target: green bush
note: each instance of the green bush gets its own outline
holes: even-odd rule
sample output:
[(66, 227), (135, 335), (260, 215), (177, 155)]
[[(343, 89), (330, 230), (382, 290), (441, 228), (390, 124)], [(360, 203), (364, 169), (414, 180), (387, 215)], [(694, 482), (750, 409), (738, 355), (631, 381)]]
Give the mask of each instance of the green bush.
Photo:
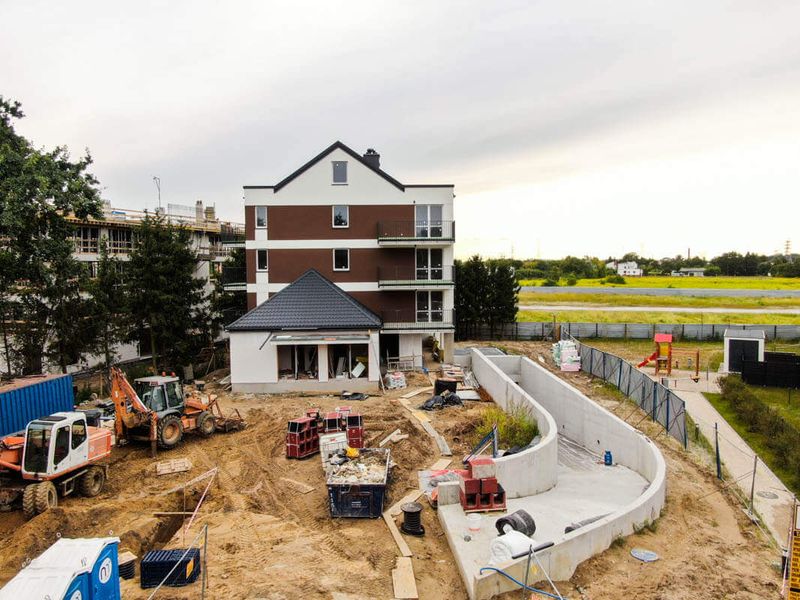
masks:
[(626, 280), (620, 274), (609, 275), (609, 276), (605, 277), (603, 281), (610, 284), (626, 284)]
[(548, 278), (541, 282), (540, 286), (543, 287), (555, 287), (559, 286), (558, 281), (551, 279)]
[(577, 285), (577, 278), (573, 276), (569, 276), (566, 280), (566, 285), (569, 286), (573, 286)]
[(537, 422), (528, 408), (518, 404), (512, 404), (507, 412), (502, 410), (499, 406), (494, 406), (483, 413), (481, 422), (475, 430), (473, 443), (476, 444), (491, 431), (492, 427), (496, 424), (498, 429), (499, 444), (506, 448), (527, 446), (539, 433)]

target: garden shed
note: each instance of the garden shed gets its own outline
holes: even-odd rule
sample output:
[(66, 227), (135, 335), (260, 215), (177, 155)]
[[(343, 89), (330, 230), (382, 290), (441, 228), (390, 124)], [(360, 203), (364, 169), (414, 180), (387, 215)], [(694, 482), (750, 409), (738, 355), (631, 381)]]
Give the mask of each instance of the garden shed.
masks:
[(726, 329), (724, 333), (724, 359), (721, 370), (726, 373), (733, 372), (742, 372), (742, 361), (763, 361), (764, 357), (766, 336), (764, 331), (760, 329)]

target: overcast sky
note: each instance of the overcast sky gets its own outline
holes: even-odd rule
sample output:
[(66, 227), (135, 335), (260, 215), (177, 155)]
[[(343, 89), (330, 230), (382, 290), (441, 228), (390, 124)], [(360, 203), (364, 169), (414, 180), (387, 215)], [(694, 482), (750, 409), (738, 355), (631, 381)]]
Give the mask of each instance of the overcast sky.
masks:
[(608, 256), (633, 251), (659, 257), (687, 253), (711, 256), (727, 250), (774, 252), (789, 238), (800, 252), (800, 2), (768, 0), (521, 2), (454, 1), (230, 2), (49, 2), (0, 0), (0, 94), (21, 101), (27, 115), (17, 129), (43, 147), (66, 144), (76, 156), (89, 147), (105, 199), (122, 208), (152, 208), (157, 203), (153, 175), (161, 177), (163, 202), (191, 205), (200, 198), (226, 218), (243, 221), (242, 184), (273, 184), (338, 138), (358, 151), (377, 148), (385, 171), (405, 183), (455, 183), (458, 253), (552, 258), (567, 254)]

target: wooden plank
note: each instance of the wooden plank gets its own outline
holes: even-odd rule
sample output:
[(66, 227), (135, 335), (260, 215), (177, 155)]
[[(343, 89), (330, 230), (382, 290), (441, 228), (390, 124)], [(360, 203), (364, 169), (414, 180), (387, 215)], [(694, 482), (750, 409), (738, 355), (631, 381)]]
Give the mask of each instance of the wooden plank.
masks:
[(443, 458), (436, 461), (428, 470), (435, 471), (442, 470), (448, 468), (452, 461), (452, 459), (448, 458)]
[(412, 553), (410, 549), (400, 533), (398, 528), (388, 511), (383, 513), (383, 518), (386, 523), (395, 542), (403, 557), (411, 557)]
[(436, 442), (440, 452), (441, 456), (452, 456), (452, 452), (449, 447), (449, 446), (442, 436), (437, 432), (429, 422), (422, 422), (423, 427)]
[(382, 447), (389, 442), (394, 435), (402, 433), (400, 432), (402, 431), (398, 428), (385, 437), (379, 444), (379, 447)]
[(156, 473), (158, 476), (175, 473), (189, 471), (192, 467), (192, 462), (187, 458), (179, 458), (175, 459), (170, 459), (156, 463)]
[(399, 397), (401, 398), (406, 399), (411, 398), (420, 394), (428, 392), (429, 393), (435, 389), (431, 386), (432, 387), (428, 387), (414, 390)]
[(411, 559), (407, 557), (399, 557), (397, 560), (397, 567), (392, 570), (392, 576), (394, 592), (395, 599), (415, 599), (419, 598)]
[(423, 494), (422, 490), (417, 489), (413, 491), (405, 496), (399, 501), (390, 507), (387, 511), (391, 517), (395, 517), (402, 513), (401, 507), (406, 503), (410, 502), (414, 502)]
[(429, 422), (430, 418), (423, 412), (419, 410), (412, 410), (412, 415), (421, 423)]
[(292, 487), (297, 491), (303, 494), (306, 494), (314, 490), (315, 488), (304, 483), (298, 481), (283, 477), (281, 477), (280, 480), (288, 484)]
[(181, 490), (189, 486), (204, 480), (206, 478), (215, 476), (218, 471), (218, 467), (215, 467), (204, 473), (190, 480), (171, 489), (166, 491), (159, 494), (159, 496), (164, 496)]

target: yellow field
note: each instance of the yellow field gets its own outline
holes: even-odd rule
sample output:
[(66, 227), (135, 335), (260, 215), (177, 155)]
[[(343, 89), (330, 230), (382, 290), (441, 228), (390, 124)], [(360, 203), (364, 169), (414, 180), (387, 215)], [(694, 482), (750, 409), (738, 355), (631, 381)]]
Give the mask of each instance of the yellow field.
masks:
[(674, 312), (616, 312), (599, 310), (561, 311), (541, 311), (523, 310), (519, 311), (517, 320), (521, 322), (552, 322), (554, 315), (558, 322), (616, 323), (675, 324), (749, 324), (772, 325), (800, 325), (800, 315), (769, 314), (761, 313), (746, 314), (740, 313), (709, 314)]
[(642, 306), (716, 308), (765, 308), (796, 307), (800, 306), (800, 298), (736, 297), (662, 296), (635, 295), (635, 287), (630, 294), (578, 293), (569, 291), (568, 287), (556, 293), (528, 292), (520, 292), (519, 297), (519, 304), (552, 304), (587, 305), (587, 309), (592, 307), (588, 305), (623, 306)]
[[(775, 289), (800, 290), (800, 278), (758, 277), (682, 277), (660, 276), (648, 276), (644, 277), (626, 277), (626, 284), (601, 284), (601, 279), (580, 279), (577, 283), (577, 287), (612, 287), (635, 288), (695, 288), (718, 289)], [(524, 286), (539, 286), (543, 280), (523, 280), (519, 283)], [(561, 285), (565, 285), (565, 281), (561, 280)]]

